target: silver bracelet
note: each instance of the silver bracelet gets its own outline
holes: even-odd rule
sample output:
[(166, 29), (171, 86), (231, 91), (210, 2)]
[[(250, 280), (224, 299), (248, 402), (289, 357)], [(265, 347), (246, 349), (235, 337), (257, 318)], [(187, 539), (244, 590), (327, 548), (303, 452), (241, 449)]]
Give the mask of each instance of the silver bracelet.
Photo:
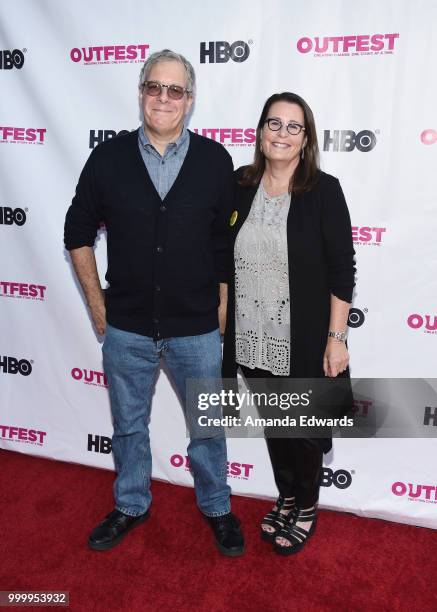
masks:
[(336, 331), (330, 331), (332, 330), (328, 331), (328, 337), (332, 337), (339, 341), (344, 342), (345, 342), (347, 334), (347, 332), (345, 331), (340, 332)]

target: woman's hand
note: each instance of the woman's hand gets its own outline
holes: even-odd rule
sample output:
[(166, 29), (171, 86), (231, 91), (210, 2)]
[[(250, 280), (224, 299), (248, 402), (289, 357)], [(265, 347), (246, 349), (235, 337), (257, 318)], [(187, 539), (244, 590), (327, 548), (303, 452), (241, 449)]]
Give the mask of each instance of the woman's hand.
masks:
[(327, 344), (323, 359), (323, 367), (325, 376), (331, 377), (335, 377), (346, 369), (349, 363), (349, 354), (345, 343), (334, 338), (328, 338)]

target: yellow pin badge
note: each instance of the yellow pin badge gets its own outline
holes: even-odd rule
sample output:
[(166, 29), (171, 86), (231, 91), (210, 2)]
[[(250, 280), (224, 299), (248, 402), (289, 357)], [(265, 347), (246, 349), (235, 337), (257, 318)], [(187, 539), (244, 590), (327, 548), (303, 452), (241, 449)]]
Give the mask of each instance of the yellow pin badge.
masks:
[(234, 210), (231, 216), (230, 221), (230, 226), (232, 227), (236, 223), (238, 216), (238, 211)]

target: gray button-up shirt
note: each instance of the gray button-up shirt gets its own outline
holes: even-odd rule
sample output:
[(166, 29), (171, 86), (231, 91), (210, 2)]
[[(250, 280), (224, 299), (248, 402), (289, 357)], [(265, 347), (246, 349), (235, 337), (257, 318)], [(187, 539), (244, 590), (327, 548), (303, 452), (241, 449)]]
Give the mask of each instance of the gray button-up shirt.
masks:
[(189, 147), (189, 133), (185, 125), (180, 136), (176, 141), (168, 144), (163, 156), (160, 154), (150, 142), (144, 131), (144, 127), (142, 125), (138, 132), (138, 142), (142, 158), (155, 188), (163, 200), (171, 188), (179, 172)]

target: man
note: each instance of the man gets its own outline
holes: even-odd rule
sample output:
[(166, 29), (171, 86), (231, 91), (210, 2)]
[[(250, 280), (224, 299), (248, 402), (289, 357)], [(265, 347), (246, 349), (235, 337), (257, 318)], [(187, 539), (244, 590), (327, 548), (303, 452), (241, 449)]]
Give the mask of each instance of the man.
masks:
[[(181, 55), (165, 50), (150, 56), (141, 70), (139, 88), (143, 125), (136, 131), (103, 143), (94, 149), (84, 167), (65, 224), (65, 242), (87, 301), (96, 330), (104, 335), (103, 364), (108, 380), (114, 428), (112, 447), (117, 476), (114, 486), (115, 508), (91, 533), (88, 545), (95, 550), (106, 550), (116, 545), (126, 533), (148, 517), (150, 503), (151, 455), (148, 427), (152, 395), (160, 360), (165, 360), (181, 398), (188, 425), (198, 418), (197, 407), (186, 395), (186, 379), (220, 379), (221, 349), (218, 315), (222, 320), (226, 301), (226, 281), (227, 235), (231, 208), (233, 164), (222, 145), (188, 131), (184, 124), (194, 100), (195, 78), (193, 66)], [(230, 557), (242, 554), (244, 546), (238, 520), (230, 511), (230, 489), (226, 482), (227, 465), (226, 442), (222, 429), (206, 437), (193, 434), (187, 450), (193, 475), (198, 506), (212, 527), (219, 550)], [(98, 277), (93, 249), (97, 229), (103, 219), (107, 227), (108, 287), (103, 293)], [(221, 300), (218, 314), (219, 283)]]

